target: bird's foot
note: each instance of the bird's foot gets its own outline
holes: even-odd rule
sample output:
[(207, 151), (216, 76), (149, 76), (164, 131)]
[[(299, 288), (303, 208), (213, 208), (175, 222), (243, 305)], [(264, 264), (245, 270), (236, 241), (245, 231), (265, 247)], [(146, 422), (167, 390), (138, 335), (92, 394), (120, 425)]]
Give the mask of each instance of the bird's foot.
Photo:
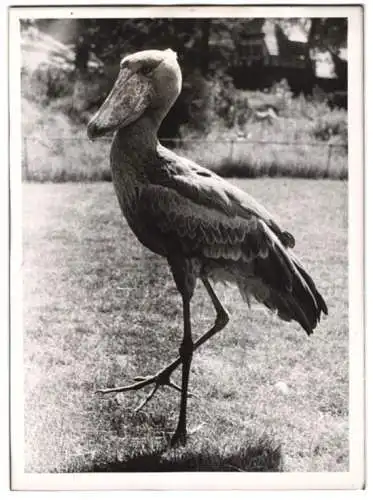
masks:
[(187, 437), (186, 427), (182, 429), (178, 427), (173, 435), (171, 439), (171, 447), (184, 446), (186, 445)]
[(203, 426), (204, 424), (202, 423), (196, 427), (191, 429), (190, 428), (187, 434), (186, 428), (180, 428), (178, 427), (175, 432), (171, 439), (171, 446), (174, 447), (180, 446), (184, 446), (186, 445), (187, 437), (197, 433)]
[[(173, 370), (171, 370), (167, 367), (154, 375), (145, 377), (143, 376), (138, 376), (133, 379), (136, 383), (129, 385), (125, 386), (102, 389), (95, 391), (100, 394), (127, 392), (135, 390), (141, 389), (149, 385), (154, 384), (153, 388), (141, 403), (136, 407), (134, 411), (137, 412), (141, 410), (154, 396), (158, 389), (162, 386), (168, 386), (175, 389), (181, 393), (182, 388), (174, 382), (173, 382), (170, 376)], [(188, 392), (188, 396), (192, 396), (192, 394)]]

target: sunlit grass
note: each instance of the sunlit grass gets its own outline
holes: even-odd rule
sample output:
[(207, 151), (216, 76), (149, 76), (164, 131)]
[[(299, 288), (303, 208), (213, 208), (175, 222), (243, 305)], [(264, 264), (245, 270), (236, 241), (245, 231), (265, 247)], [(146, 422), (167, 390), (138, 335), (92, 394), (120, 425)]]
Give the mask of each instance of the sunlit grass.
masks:
[[(231, 314), (231, 320), (226, 329), (196, 352), (192, 363), (191, 388), (196, 397), (189, 399), (188, 428), (193, 431), (186, 447), (175, 450), (168, 448), (168, 440), (177, 423), (179, 395), (168, 389), (161, 390), (143, 411), (136, 416), (133, 411), (143, 395), (139, 393), (101, 397), (94, 393), (96, 388), (130, 381), (135, 375), (154, 373), (177, 354), (182, 330), (181, 301), (165, 262), (142, 247), (131, 233), (121, 215), (111, 184), (24, 184), (24, 248), (23, 263), (24, 301), (25, 444), (26, 471), (109, 471), (156, 470), (348, 471), (348, 323), (347, 280), (347, 184), (342, 182), (277, 179), (236, 181), (272, 210), (297, 240), (296, 250), (326, 298), (330, 313), (310, 339), (295, 323), (287, 324), (256, 307), (250, 312), (235, 289), (218, 286), (217, 293)], [(215, 314), (203, 289), (199, 285), (193, 300), (192, 312), (194, 338), (211, 325)]]

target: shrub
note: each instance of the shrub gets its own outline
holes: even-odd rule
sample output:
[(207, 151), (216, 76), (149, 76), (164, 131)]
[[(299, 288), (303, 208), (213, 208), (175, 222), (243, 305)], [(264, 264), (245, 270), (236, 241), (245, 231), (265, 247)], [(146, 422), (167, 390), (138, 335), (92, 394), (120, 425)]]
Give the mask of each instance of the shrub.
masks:
[(203, 77), (199, 71), (194, 71), (185, 78), (182, 92), (178, 100), (179, 108), (179, 128), (182, 123), (188, 123), (188, 129), (192, 129), (198, 133), (208, 133), (213, 120), (211, 104), (212, 97), (211, 92), (211, 85), (209, 81)]
[[(179, 131), (180, 123), (184, 123), (179, 140), (171, 142), (182, 154), (224, 175), (231, 176), (282, 176), (347, 178), (347, 112), (341, 109), (330, 110), (325, 101), (315, 101), (303, 96), (291, 97), (285, 85), (271, 88), (267, 93), (256, 91), (246, 91), (234, 89), (231, 78), (222, 76), (213, 80), (207, 80), (197, 71), (185, 79), (183, 91), (167, 119), (170, 131)], [(53, 80), (48, 95), (59, 94), (59, 97), (51, 98), (46, 95), (47, 82), (43, 78), (43, 73), (23, 74), (22, 96), (22, 131), (27, 140), (27, 179), (37, 181), (94, 180), (110, 178), (108, 147), (111, 141), (88, 143), (86, 133), (85, 124), (111, 88), (107, 75), (100, 80), (89, 75), (75, 81), (67, 82), (62, 78)], [(271, 106), (279, 112), (273, 119), (264, 121), (254, 119), (253, 111)], [(341, 146), (329, 150), (325, 141)], [(162, 137), (174, 137), (167, 131)]]
[(336, 109), (321, 117), (317, 119), (312, 129), (312, 133), (315, 138), (319, 140), (326, 141), (333, 139), (338, 138), (340, 143), (347, 145), (348, 141), (348, 134), (347, 115), (345, 111), (339, 110)]
[(233, 128), (235, 121), (235, 107), (237, 99), (237, 91), (234, 86), (232, 78), (227, 75), (221, 74), (211, 82), (211, 100), (212, 114), (216, 116), (217, 119), (222, 119), (225, 124), (228, 128)]
[(32, 81), (38, 82), (44, 90), (45, 97), (48, 102), (54, 99), (71, 95), (73, 91), (73, 84), (72, 73), (70, 72), (61, 71), (60, 69), (48, 66), (40, 66), (35, 70), (31, 76)]

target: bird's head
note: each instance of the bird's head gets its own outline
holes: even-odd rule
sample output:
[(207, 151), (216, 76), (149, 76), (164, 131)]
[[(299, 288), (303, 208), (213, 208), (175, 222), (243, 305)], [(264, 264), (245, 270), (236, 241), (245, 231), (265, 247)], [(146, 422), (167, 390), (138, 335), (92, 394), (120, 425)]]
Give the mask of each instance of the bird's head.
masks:
[(136, 120), (146, 112), (150, 113), (156, 121), (160, 123), (178, 96), (181, 90), (182, 77), (176, 53), (170, 49), (165, 50), (148, 50), (135, 53), (124, 58), (121, 62), (118, 76), (111, 91), (101, 107), (89, 122), (87, 131), (90, 139), (94, 138), (127, 126)]

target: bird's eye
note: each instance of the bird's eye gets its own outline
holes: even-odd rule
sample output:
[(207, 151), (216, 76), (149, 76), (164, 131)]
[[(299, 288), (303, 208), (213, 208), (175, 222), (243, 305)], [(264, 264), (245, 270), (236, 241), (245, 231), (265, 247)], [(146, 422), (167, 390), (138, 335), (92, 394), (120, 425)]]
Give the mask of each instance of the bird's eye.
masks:
[(153, 68), (150, 66), (145, 65), (140, 68), (140, 72), (144, 75), (148, 75), (152, 72)]

